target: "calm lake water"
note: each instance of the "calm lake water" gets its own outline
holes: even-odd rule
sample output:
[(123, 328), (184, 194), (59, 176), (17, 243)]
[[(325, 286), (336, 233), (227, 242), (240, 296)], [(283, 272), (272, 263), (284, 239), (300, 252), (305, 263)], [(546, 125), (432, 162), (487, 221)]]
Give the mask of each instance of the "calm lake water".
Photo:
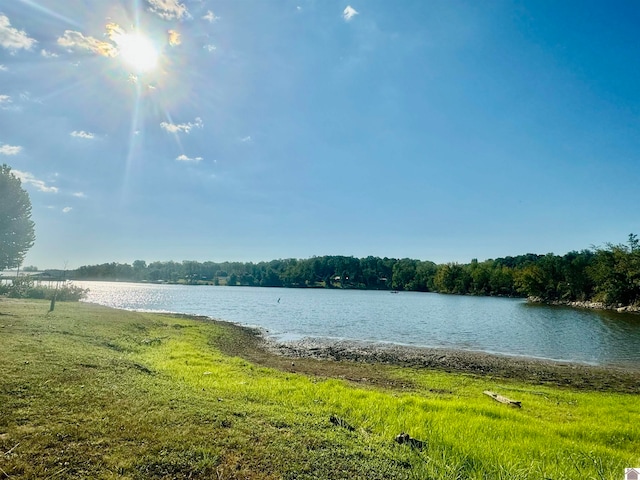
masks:
[(581, 310), (528, 304), (522, 299), (458, 296), (427, 293), (342, 290), (160, 285), (106, 282), (73, 282), (90, 290), (87, 301), (117, 308), (142, 311), (173, 312), (202, 315), (265, 329), (268, 335), (280, 341), (289, 341), (309, 337), (395, 343), (404, 345), (458, 349), (603, 365), (614, 365), (640, 369), (640, 315)]

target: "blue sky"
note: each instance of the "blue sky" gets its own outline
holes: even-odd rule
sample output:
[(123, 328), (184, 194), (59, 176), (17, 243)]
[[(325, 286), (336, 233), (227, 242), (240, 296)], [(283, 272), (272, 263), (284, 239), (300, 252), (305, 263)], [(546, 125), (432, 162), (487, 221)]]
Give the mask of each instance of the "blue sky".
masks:
[(492, 258), (527, 253), (563, 253), (609, 242), (624, 243), (629, 233), (640, 233), (640, 7), (637, 2), (543, 1), (233, 0), (143, 0), (113, 1), (14, 0), (0, 3), (0, 162), (11, 165), (31, 195), (37, 240), (24, 262), (43, 268), (141, 260), (255, 261), (328, 254), (405, 257), (442, 262)]

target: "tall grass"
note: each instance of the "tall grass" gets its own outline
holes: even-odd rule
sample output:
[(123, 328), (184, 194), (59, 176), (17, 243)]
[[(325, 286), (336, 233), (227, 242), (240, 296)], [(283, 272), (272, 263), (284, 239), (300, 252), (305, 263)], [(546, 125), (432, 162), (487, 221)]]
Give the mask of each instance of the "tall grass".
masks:
[[(343, 381), (332, 379), (322, 380), (257, 367), (239, 359), (227, 359), (208, 346), (215, 343), (215, 334), (198, 329), (181, 330), (180, 338), (170, 339), (142, 353), (145, 361), (197, 391), (203, 391), (256, 409), (268, 417), (296, 418), (327, 418), (331, 413), (339, 416), (358, 428), (354, 441), (362, 442), (375, 449), (383, 449), (403, 462), (410, 462), (412, 472), (420, 478), (610, 478), (619, 476), (626, 466), (640, 463), (640, 403), (635, 395), (574, 391), (457, 374), (447, 374), (422, 370), (406, 370), (401, 374), (420, 386), (409, 392), (386, 391), (355, 387)], [(399, 432), (408, 432), (412, 436), (426, 441), (427, 448), (420, 452), (395, 447), (391, 441)], [(523, 409), (515, 409), (493, 401), (482, 393), (486, 388), (522, 400)]]

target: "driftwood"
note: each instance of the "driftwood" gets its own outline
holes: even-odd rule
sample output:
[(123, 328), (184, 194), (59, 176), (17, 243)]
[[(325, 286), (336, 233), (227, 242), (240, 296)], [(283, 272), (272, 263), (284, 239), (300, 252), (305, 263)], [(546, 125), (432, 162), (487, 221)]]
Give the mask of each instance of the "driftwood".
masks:
[(496, 393), (489, 391), (484, 391), (483, 393), (491, 397), (495, 400), (502, 403), (518, 408), (521, 408), (521, 402), (519, 401), (512, 400), (506, 397), (500, 395)]
[(408, 434), (403, 432), (395, 437), (395, 441), (400, 444), (406, 444), (415, 449), (422, 450), (426, 442), (413, 438)]

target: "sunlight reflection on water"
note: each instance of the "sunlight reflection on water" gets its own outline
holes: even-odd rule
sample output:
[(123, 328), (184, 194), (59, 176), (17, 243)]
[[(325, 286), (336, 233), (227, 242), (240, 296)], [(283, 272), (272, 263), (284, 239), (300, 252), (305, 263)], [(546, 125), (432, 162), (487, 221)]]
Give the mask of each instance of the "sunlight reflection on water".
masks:
[(132, 310), (196, 314), (262, 328), (279, 341), (291, 341), (309, 337), (395, 343), (414, 346), (449, 348), (595, 364), (640, 368), (640, 316), (534, 305), (530, 305), (521, 299), (460, 296), (407, 292), (394, 295), (381, 291), (194, 286), (142, 284), (105, 282), (75, 282), (90, 290), (87, 301), (117, 308)]

